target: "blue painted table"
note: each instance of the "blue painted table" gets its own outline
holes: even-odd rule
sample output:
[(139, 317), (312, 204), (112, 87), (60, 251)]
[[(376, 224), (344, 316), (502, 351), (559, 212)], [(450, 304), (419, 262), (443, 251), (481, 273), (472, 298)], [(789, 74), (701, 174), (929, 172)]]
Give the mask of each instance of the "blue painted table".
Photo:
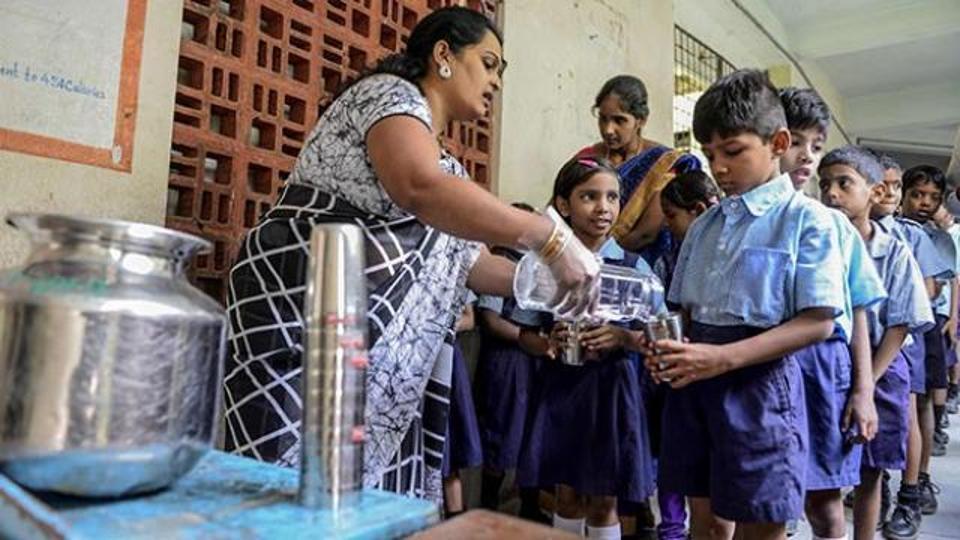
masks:
[(309, 538), (397, 538), (420, 530), (438, 522), (437, 506), (432, 503), (374, 490), (366, 490), (353, 495), (340, 511), (306, 509), (296, 503), (298, 471), (212, 451), (187, 475), (167, 490), (134, 498), (111, 500), (90, 500), (27, 492), (0, 474), (0, 538), (29, 539), (63, 538), (100, 540), (150, 538), (202, 539), (235, 538), (266, 538), (271, 540)]

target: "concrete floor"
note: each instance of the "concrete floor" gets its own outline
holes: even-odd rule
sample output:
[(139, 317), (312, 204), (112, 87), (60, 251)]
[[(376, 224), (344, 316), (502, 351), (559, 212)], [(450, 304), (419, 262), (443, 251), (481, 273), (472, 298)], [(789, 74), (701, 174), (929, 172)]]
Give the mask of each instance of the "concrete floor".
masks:
[(920, 539), (960, 539), (960, 415), (950, 415), (951, 425), (948, 431), (951, 438), (946, 457), (931, 457), (931, 476), (934, 482), (940, 486), (941, 492), (938, 498), (939, 504), (938, 512), (932, 516), (924, 516), (921, 528)]
[[(946, 457), (931, 457), (931, 476), (941, 489), (938, 512), (932, 516), (924, 516), (919, 539), (926, 540), (960, 539), (960, 415), (952, 415), (950, 419), (952, 424), (948, 431), (951, 438)], [(805, 540), (811, 538), (809, 529), (804, 521), (801, 525), (800, 533), (793, 538), (797, 540)], [(891, 488), (895, 494), (899, 484), (899, 475), (894, 473)], [(847, 513), (848, 520), (853, 519), (848, 508)], [(876, 539), (882, 539), (881, 535), (877, 534)], [(852, 540), (852, 523), (850, 536)]]

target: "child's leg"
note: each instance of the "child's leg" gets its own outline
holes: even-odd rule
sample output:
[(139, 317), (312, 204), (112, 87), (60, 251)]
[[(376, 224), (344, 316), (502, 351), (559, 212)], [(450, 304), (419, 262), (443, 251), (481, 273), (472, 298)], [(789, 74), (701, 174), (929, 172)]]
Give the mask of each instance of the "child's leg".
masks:
[(586, 520), (587, 534), (588, 538), (619, 539), (621, 536), (620, 526), (617, 513), (617, 498), (606, 496), (590, 496), (586, 498)]
[(879, 517), (880, 505), (880, 483), (881, 469), (863, 468), (861, 474), (861, 484), (855, 488), (854, 510), (854, 540), (868, 540), (874, 538)]
[(691, 497), (688, 499), (690, 510), (691, 535), (694, 540), (729, 540), (733, 538), (735, 525), (733, 522), (717, 517), (712, 510), (709, 498)]
[(781, 540), (786, 538), (786, 530), (785, 523), (737, 523), (735, 538), (738, 540)]
[(805, 500), (806, 514), (813, 532), (817, 537), (834, 539), (846, 536), (846, 524), (841, 493), (841, 489), (829, 489), (827, 490), (808, 491)]
[(445, 512), (447, 517), (453, 517), (464, 512), (464, 508), (462, 494), (462, 486), (458, 472), (452, 472), (450, 476), (443, 479), (444, 503)]
[(932, 396), (930, 392), (917, 396), (918, 418), (918, 423), (921, 435), (921, 456), (919, 469), (921, 473), (929, 471), (929, 461), (931, 456), (933, 441), (933, 434), (935, 429), (933, 409)]
[(546, 523), (549, 523), (549, 517), (541, 511), (540, 498), (540, 488), (519, 487), (520, 507), (519, 516), (525, 519)]
[(901, 484), (917, 485), (919, 478), (922, 444), (922, 437), (919, 424), (918, 411), (918, 395), (911, 393), (910, 396), (909, 419), (909, 428), (907, 446), (907, 464), (901, 480)]
[(557, 485), (555, 492), (556, 496), (555, 505), (555, 512), (553, 518), (553, 527), (582, 536), (585, 524), (585, 514), (582, 500), (576, 493), (572, 487), (564, 485)]
[(481, 507), (495, 511), (499, 509), (499, 494), (505, 474), (490, 467), (484, 467), (482, 476), (481, 491)]

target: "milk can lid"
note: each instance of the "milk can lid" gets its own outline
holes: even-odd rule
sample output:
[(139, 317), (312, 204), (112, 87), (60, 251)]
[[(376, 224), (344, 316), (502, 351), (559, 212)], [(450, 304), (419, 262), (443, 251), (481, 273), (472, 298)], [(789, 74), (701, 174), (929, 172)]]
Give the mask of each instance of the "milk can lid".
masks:
[(189, 257), (200, 251), (210, 251), (212, 242), (194, 235), (158, 226), (134, 222), (70, 216), (54, 214), (24, 213), (10, 213), (6, 219), (9, 224), (30, 235), (36, 240), (70, 239), (80, 241), (115, 244), (121, 247), (146, 250), (170, 255), (179, 259)]

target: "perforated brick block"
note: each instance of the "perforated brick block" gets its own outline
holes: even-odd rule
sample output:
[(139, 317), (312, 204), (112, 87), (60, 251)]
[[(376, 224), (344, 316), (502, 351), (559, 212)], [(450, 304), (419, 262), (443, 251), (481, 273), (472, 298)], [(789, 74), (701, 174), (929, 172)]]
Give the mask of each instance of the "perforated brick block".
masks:
[[(226, 278), (244, 234), (271, 207), (307, 136), (337, 90), (383, 56), (401, 49), (415, 24), (430, 11), (449, 5), (465, 5), (494, 17), (495, 0), (184, 0), (168, 189), (167, 226), (203, 236), (214, 242), (213, 252), (197, 257), (190, 270), (191, 279), (210, 295), (223, 302), (226, 296)], [(488, 187), (492, 131), (489, 117), (469, 124), (453, 124), (446, 129), (444, 145), (465, 164), (475, 182)]]

